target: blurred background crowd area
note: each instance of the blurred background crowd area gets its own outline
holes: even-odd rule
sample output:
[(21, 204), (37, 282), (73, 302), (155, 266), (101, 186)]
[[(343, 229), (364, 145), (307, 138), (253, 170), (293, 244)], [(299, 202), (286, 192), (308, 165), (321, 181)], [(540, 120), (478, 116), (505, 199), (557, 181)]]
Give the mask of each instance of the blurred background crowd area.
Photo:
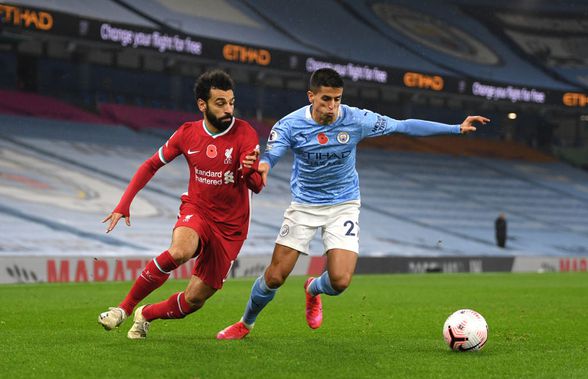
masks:
[(306, 94), (308, 73), (321, 66), (335, 67), (346, 79), (344, 102), (398, 118), (421, 118), (456, 123), (466, 114), (484, 114), (493, 120), (494, 127), (480, 130), (478, 137), (517, 143), (585, 165), (582, 153), (586, 145), (588, 66), (588, 25), (585, 20), (588, 4), (580, 1), (487, 1), (483, 0), (413, 1), (311, 1), (235, 0), (213, 1), (103, 0), (98, 2), (18, 0), (0, 3), (0, 15), (3, 29), (0, 35), (0, 89), (0, 113), (57, 111), (50, 101), (57, 100), (113, 122), (176, 128), (180, 119), (195, 111), (192, 87), (195, 77), (211, 66), (223, 66), (237, 80), (237, 115), (255, 122), (263, 133), (280, 117), (307, 103)]
[[(53, 0), (0, 1), (0, 217), (4, 233), (0, 251), (5, 254), (155, 254), (169, 240), (167, 225), (173, 225), (180, 195), (186, 189), (186, 170), (175, 162), (156, 176), (133, 204), (137, 223), (106, 238), (98, 221), (113, 207), (136, 169), (182, 122), (198, 119), (192, 88), (197, 75), (215, 66), (230, 72), (236, 82), (236, 114), (257, 128), (262, 144), (275, 121), (308, 102), (306, 93), (309, 74), (320, 67), (333, 67), (346, 79), (343, 102), (400, 119), (417, 118), (458, 124), (469, 114), (482, 114), (493, 121), (473, 135), (424, 138), (393, 136), (363, 141), (357, 158), (362, 190), (362, 250), (366, 255), (437, 256), (491, 255), (545, 255), (585, 257), (588, 253), (588, 143), (588, 3), (583, 1), (481, 0), (295, 0), (105, 0), (97, 1)], [(272, 172), (271, 184), (254, 202), (251, 234), (242, 254), (269, 254), (289, 198), (290, 157)], [(502, 212), (509, 222), (505, 250), (495, 246), (494, 219)], [(320, 242), (314, 241), (313, 252), (321, 254)]]

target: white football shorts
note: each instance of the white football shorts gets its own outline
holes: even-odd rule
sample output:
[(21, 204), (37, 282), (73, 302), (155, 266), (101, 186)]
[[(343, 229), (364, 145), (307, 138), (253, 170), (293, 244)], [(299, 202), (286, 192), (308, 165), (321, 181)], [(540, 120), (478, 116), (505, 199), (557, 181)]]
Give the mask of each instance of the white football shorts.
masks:
[(296, 250), (304, 254), (308, 254), (310, 243), (316, 233), (317, 229), (321, 229), (324, 253), (334, 248), (349, 250), (359, 254), (359, 224), (360, 202), (356, 200), (333, 205), (305, 205), (292, 202), (290, 206), (284, 213), (284, 220), (277, 238), (276, 243)]

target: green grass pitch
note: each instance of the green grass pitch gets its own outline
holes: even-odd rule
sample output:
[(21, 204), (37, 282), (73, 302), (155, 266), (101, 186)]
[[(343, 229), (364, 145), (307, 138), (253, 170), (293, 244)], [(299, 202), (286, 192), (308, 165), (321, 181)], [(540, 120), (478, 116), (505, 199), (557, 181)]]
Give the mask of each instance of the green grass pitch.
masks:
[[(107, 333), (96, 322), (99, 313), (118, 302), (130, 287), (130, 283), (111, 283), (12, 285), (0, 286), (0, 376), (7, 378), (55, 377), (92, 378), (354, 378), (419, 377), (588, 378), (588, 273), (551, 273), (547, 274), (445, 274), (356, 276), (347, 292), (336, 298), (323, 297), (324, 321), (320, 330), (310, 330), (304, 320), (303, 277), (293, 277), (281, 288), (273, 302), (261, 314), (252, 333), (243, 341), (216, 341), (215, 336), (220, 329), (240, 319), (253, 279), (230, 280), (200, 311), (182, 320), (155, 320), (146, 341), (132, 341), (125, 338), (132, 321), (128, 320), (117, 330)], [(480, 312), (489, 323), (489, 341), (481, 352), (456, 353), (448, 350), (442, 338), (442, 326), (447, 316), (459, 308), (471, 308)], [(170, 281), (148, 298), (150, 302), (159, 301), (184, 288), (184, 281)]]

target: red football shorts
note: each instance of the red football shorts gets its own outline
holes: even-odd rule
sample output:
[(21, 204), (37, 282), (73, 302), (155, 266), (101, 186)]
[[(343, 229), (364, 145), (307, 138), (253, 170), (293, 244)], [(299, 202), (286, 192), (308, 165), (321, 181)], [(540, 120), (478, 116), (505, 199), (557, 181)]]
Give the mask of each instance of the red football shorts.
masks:
[(188, 203), (183, 203), (180, 208), (180, 212), (178, 220), (175, 225), (174, 229), (178, 227), (188, 227), (196, 231), (200, 237), (200, 242), (192, 274), (196, 276), (208, 285), (218, 290), (222, 288), (224, 282), (227, 278), (231, 268), (238, 255), (245, 240), (229, 240), (225, 238), (218, 232), (211, 228), (210, 224), (198, 214), (195, 208)]

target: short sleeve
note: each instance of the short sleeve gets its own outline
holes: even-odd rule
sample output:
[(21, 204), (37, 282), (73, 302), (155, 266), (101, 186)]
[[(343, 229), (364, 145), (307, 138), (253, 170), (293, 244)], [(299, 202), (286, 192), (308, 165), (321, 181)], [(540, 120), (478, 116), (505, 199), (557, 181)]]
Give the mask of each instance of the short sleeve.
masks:
[(266, 162), (270, 164), (270, 167), (274, 167), (278, 161), (291, 147), (291, 137), (290, 128), (287, 122), (280, 120), (273, 127), (269, 135), (264, 153), (260, 161)]

